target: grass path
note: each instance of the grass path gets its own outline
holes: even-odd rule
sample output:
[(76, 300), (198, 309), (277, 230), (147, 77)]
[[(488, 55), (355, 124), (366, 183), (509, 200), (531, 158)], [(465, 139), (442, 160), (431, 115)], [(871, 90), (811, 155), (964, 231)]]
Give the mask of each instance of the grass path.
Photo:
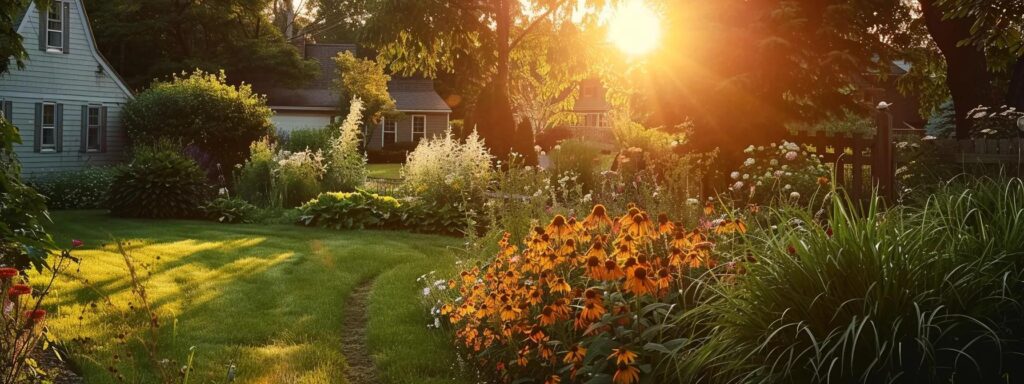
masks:
[[(233, 225), (191, 221), (116, 220), (98, 212), (56, 212), (52, 231), (61, 243), (81, 238), (87, 245), (75, 253), (83, 260), (77, 279), (60, 279), (50, 305), (56, 312), (48, 324), (61, 340), (88, 339), (87, 343), (71, 342), (76, 359), (88, 383), (115, 383), (119, 374), (128, 382), (159, 382), (162, 367), (176, 372), (195, 346), (195, 362), (191, 383), (224, 383), (232, 365), (236, 383), (346, 383), (368, 364), (378, 383), (467, 383), (456, 374), (454, 354), (441, 334), (425, 328), (430, 320), (422, 308), (417, 275), (453, 267), (453, 257), (448, 248), (459, 244), (456, 239), (395, 232), (356, 231), (340, 232), (285, 226)], [(146, 338), (145, 319), (123, 320), (121, 310), (137, 304), (125, 272), (124, 261), (110, 242), (111, 236), (129, 241), (129, 248), (141, 271), (151, 302), (160, 317), (160, 356), (150, 359), (139, 341)], [(362, 300), (366, 307), (366, 348), (353, 348), (345, 339)], [(102, 297), (109, 297), (117, 308), (104, 306)]]
[(369, 317), (367, 304), (372, 288), (372, 280), (362, 284), (354, 290), (348, 299), (348, 303), (345, 309), (345, 318), (342, 330), (342, 352), (348, 359), (348, 369), (345, 375), (351, 384), (370, 384), (378, 382), (376, 368), (367, 346), (366, 337), (366, 329)]

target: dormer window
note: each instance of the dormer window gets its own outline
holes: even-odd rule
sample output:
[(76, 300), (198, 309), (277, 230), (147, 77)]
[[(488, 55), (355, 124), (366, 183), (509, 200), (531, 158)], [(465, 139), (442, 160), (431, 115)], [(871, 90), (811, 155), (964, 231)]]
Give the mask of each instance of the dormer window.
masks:
[(65, 18), (64, 6), (62, 1), (54, 0), (51, 4), (49, 11), (47, 13), (46, 28), (46, 32), (45, 36), (46, 40), (45, 44), (47, 51), (63, 52), (64, 48)]

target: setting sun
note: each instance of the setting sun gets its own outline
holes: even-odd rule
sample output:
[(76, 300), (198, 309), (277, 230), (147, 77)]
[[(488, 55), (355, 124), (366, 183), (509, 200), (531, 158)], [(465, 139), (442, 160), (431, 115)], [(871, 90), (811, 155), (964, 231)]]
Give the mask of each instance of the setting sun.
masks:
[(659, 43), (661, 32), (660, 17), (642, 0), (630, 0), (614, 10), (610, 16), (608, 40), (625, 53), (631, 56), (638, 56), (646, 54), (654, 50)]

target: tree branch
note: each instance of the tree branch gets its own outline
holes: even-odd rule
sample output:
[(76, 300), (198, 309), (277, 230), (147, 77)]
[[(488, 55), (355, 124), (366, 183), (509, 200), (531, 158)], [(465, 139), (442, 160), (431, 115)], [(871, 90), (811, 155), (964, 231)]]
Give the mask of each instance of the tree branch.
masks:
[(530, 22), (530, 24), (510, 43), (509, 48), (510, 50), (514, 50), (517, 46), (539, 23), (540, 21), (545, 19), (568, 2), (568, 0), (561, 0), (555, 4), (541, 15)]

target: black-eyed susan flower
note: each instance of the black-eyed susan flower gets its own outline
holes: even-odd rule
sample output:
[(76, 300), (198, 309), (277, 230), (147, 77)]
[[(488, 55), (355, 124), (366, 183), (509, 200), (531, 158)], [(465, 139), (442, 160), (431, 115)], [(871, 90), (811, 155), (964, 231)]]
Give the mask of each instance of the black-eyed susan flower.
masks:
[(561, 383), (561, 377), (557, 375), (550, 375), (545, 379), (544, 384), (557, 384)]
[(575, 232), (573, 227), (568, 224), (566, 218), (561, 215), (556, 215), (545, 229), (545, 232), (556, 239), (562, 239), (571, 238)]
[[(634, 247), (629, 245), (629, 239), (625, 239), (622, 243), (619, 244), (615, 251), (612, 255), (612, 258), (618, 261), (624, 261), (629, 258), (635, 255)], [(627, 238), (631, 236), (626, 235)]]
[(621, 363), (617, 365), (616, 371), (613, 377), (613, 384), (632, 384), (639, 381), (639, 370), (636, 366)]
[(591, 212), (584, 220), (582, 224), (585, 229), (592, 230), (611, 226), (612, 222), (611, 218), (608, 216), (607, 211), (604, 205), (598, 204), (593, 207)]
[(553, 293), (557, 293), (568, 294), (571, 290), (571, 288), (564, 278), (559, 277), (552, 280), (549, 284), (550, 291)]
[(714, 204), (711, 202), (707, 202), (703, 210), (705, 216), (709, 216), (713, 215), (715, 211)]
[(668, 217), (666, 213), (661, 213), (658, 217), (658, 233), (661, 235), (669, 235), (673, 233), (675, 229), (675, 225)]
[(587, 257), (585, 264), (586, 274), (589, 278), (597, 280), (603, 280), (603, 262), (604, 258), (600, 258), (596, 255), (592, 255)]
[(616, 261), (617, 260), (611, 259), (606, 259), (601, 271), (601, 280), (610, 281), (617, 280), (623, 277), (623, 272)]
[(636, 353), (626, 348), (615, 348), (608, 358), (610, 360), (615, 360), (617, 364), (633, 364), (637, 356)]
[(583, 305), (580, 314), (580, 321), (587, 323), (595, 321), (601, 318), (606, 311), (606, 310), (600, 302), (588, 302)]
[(543, 307), (538, 317), (539, 325), (545, 326), (552, 325), (557, 321), (557, 317), (555, 311), (552, 306), (548, 305), (548, 306)]
[(651, 271), (646, 267), (642, 266), (638, 266), (632, 269), (631, 273), (625, 275), (626, 280), (623, 286), (624, 290), (638, 296), (649, 294), (654, 292), (656, 288)]
[(578, 364), (582, 362), (586, 355), (587, 349), (580, 344), (576, 344), (568, 349), (566, 355), (563, 359), (563, 362), (570, 364)]

